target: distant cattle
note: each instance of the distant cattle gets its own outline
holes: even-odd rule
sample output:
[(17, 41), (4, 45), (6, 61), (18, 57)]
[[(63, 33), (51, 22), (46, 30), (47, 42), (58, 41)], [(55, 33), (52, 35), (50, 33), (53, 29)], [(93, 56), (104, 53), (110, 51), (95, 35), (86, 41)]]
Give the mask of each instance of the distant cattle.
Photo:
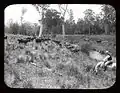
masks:
[(26, 40), (32, 41), (37, 37), (27, 37)]
[(84, 41), (90, 41), (90, 39), (88, 38), (84, 38)]
[(100, 43), (102, 42), (102, 40), (98, 40), (95, 42)]
[(61, 47), (62, 47), (62, 46), (61, 42), (56, 40), (51, 40), (54, 42)]
[(4, 36), (4, 39), (7, 39), (7, 36)]
[(80, 51), (80, 49), (78, 45), (74, 44), (73, 44), (66, 42), (65, 45), (66, 48), (70, 50), (70, 51), (75, 53)]
[(28, 40), (20, 39), (18, 39), (19, 44), (22, 43), (27, 44)]
[(29, 42), (34, 40), (36, 38), (34, 37), (29, 37), (22, 39), (18, 39), (18, 42), (21, 43), (27, 44)]
[(36, 40), (36, 43), (40, 43), (45, 41), (52, 40), (48, 38), (48, 39), (43, 38), (45, 39), (41, 38), (36, 38), (35, 42)]

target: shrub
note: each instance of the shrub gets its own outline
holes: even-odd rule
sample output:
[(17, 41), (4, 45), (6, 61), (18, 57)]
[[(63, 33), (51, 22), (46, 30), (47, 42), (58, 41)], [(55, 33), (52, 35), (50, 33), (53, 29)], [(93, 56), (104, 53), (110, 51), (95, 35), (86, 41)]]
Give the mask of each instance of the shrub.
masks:
[(87, 43), (85, 45), (84, 43), (81, 47), (81, 50), (82, 52), (87, 54), (88, 56), (89, 54), (89, 50), (93, 49), (92, 48), (91, 44)]

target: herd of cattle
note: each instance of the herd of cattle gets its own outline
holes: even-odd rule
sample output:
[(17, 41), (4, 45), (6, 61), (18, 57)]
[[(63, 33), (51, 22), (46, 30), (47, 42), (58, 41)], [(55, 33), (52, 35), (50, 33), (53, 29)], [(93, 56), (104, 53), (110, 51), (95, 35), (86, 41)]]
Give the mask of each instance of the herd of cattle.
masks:
[[(22, 43), (26, 45), (28, 42), (32, 42), (34, 39), (36, 43), (47, 42), (51, 41), (57, 44), (58, 45), (60, 46), (58, 47), (63, 47), (63, 45), (72, 52), (77, 52), (81, 50), (78, 48), (79, 46), (75, 44), (73, 44), (66, 42), (62, 42), (54, 39), (46, 38), (40, 38), (33, 36), (35, 37), (29, 37), (18, 39), (17, 40), (20, 45)], [(4, 39), (7, 39), (7, 36), (5, 36)]]

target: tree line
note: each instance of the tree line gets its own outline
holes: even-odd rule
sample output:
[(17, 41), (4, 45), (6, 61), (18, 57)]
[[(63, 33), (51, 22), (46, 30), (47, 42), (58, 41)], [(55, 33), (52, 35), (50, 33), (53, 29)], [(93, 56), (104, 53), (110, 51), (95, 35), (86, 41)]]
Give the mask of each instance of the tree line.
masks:
[[(73, 11), (66, 8), (65, 9), (64, 8), (65, 12), (58, 12), (57, 10), (53, 9), (48, 9), (49, 5), (37, 5), (39, 4), (35, 5), (34, 5), (38, 11), (39, 13), (39, 10), (40, 6), (43, 8), (42, 15), (43, 15), (41, 20), (37, 20), (43, 24), (41, 25), (35, 24), (37, 23), (32, 24), (28, 22), (23, 22), (24, 17), (23, 16), (26, 12), (27, 11), (24, 7), (22, 10), (21, 20), (21, 24), (15, 23), (13, 23), (11, 19), (9, 22), (9, 27), (7, 26), (5, 26), (5, 33), (17, 34), (28, 35), (35, 35), (39, 36), (41, 34), (59, 34), (74, 35), (78, 35), (83, 34), (90, 35), (109, 34), (116, 34), (116, 14), (115, 10), (112, 6), (108, 5), (103, 5), (101, 6), (102, 10), (99, 14), (96, 15), (93, 10), (89, 9), (86, 9), (84, 12), (85, 15), (84, 18), (79, 18), (77, 22), (75, 23), (74, 17), (73, 15)], [(66, 12), (70, 13), (69, 14), (69, 19), (65, 21), (64, 19), (65, 13)], [(40, 30), (43, 30), (41, 33)], [(63, 16), (60, 15), (62, 14)]]

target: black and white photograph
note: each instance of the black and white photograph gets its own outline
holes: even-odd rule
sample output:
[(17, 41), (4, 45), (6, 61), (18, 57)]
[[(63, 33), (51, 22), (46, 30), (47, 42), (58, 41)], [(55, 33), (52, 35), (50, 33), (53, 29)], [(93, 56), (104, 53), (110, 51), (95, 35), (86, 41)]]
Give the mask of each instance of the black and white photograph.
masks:
[(116, 12), (115, 8), (111, 5), (105, 4), (15, 4), (7, 6), (4, 10), (4, 82), (6, 86), (10, 88), (29, 89), (107, 89), (112, 87), (116, 82), (116, 69), (117, 71), (116, 64)]

